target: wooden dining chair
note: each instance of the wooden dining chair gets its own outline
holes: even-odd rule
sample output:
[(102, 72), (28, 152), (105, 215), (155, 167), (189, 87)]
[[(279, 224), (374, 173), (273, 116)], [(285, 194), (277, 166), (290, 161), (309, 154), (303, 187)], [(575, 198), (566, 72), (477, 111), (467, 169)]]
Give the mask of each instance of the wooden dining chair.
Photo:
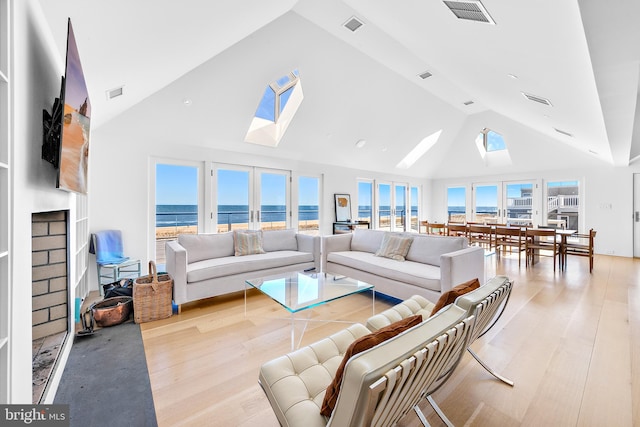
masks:
[(568, 255), (573, 255), (587, 257), (589, 258), (589, 270), (592, 274), (594, 259), (594, 243), (596, 232), (593, 228), (590, 229), (588, 234), (574, 234), (569, 237), (562, 249), (564, 259)]
[(493, 230), (491, 226), (474, 224), (468, 224), (467, 229), (467, 236), (469, 240), (470, 245), (476, 244), (480, 246), (485, 247), (488, 249), (492, 249), (495, 244), (493, 233), (494, 234)]
[(523, 229), (520, 227), (516, 227), (496, 226), (495, 231), (496, 248), (499, 256), (501, 251), (505, 253), (508, 248), (511, 254), (515, 249), (518, 254), (518, 265), (521, 266), (521, 256), (523, 252), (526, 252), (525, 247), (525, 238)]
[[(525, 240), (526, 266), (533, 265), (537, 256), (543, 256), (553, 256), (553, 261), (554, 273), (556, 270), (556, 256), (558, 259), (558, 264), (560, 264), (561, 251), (556, 232), (554, 229), (526, 228), (525, 231)], [(549, 255), (548, 252), (552, 253)]]
[(446, 235), (446, 224), (443, 223), (433, 222), (426, 221), (426, 233), (428, 234), (439, 235)]
[(451, 222), (447, 224), (448, 235), (450, 236), (463, 237), (467, 237), (467, 228), (466, 224), (458, 223), (451, 223)]

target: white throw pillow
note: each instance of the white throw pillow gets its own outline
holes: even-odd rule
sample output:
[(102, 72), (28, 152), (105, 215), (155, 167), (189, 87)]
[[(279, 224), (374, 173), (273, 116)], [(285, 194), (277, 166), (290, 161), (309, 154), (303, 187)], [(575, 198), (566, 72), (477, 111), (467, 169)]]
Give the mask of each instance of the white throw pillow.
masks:
[(399, 261), (405, 261), (405, 259), (412, 243), (413, 239), (412, 237), (404, 236), (399, 234), (389, 233), (384, 234), (380, 247), (375, 254), (377, 256), (384, 257)]
[(265, 252), (263, 248), (263, 235), (261, 230), (234, 230), (234, 248), (235, 256), (243, 256), (253, 254), (264, 254)]

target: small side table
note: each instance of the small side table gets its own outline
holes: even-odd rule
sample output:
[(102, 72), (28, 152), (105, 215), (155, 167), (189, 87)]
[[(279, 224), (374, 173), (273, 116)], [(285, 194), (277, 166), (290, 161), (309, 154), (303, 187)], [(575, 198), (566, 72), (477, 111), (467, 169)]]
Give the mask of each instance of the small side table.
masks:
[(333, 222), (333, 234), (337, 234), (350, 233), (355, 229), (359, 227), (363, 227), (370, 228), (370, 223), (367, 221), (353, 221), (349, 222), (345, 221), (338, 222)]

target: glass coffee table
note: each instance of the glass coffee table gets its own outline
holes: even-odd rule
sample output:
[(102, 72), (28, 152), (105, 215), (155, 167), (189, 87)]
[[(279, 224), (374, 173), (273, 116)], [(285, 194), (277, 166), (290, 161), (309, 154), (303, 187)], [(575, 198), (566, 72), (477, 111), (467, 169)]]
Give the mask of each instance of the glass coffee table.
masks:
[[(296, 348), (295, 341), (295, 328), (296, 314), (341, 298), (364, 292), (371, 291), (372, 299), (372, 315), (375, 314), (375, 291), (373, 285), (346, 277), (322, 273), (304, 272), (289, 272), (281, 274), (246, 280), (244, 299), (246, 317), (247, 301), (247, 289), (254, 288), (266, 295), (279, 304), (291, 314), (291, 346), (292, 350)], [(305, 318), (300, 320), (310, 321), (311, 319)], [(325, 321), (338, 321), (336, 320), (321, 320)]]

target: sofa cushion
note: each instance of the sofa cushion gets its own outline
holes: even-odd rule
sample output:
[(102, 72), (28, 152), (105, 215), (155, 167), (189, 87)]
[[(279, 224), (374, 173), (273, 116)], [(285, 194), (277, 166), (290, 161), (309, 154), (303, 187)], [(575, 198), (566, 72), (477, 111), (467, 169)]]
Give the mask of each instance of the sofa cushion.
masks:
[(384, 327), (375, 332), (356, 339), (347, 349), (340, 364), (337, 369), (333, 380), (329, 385), (326, 390), (321, 410), (321, 414), (327, 417), (330, 417), (337, 401), (345, 366), (348, 361), (352, 356), (374, 347), (379, 344), (421, 323), (422, 319), (422, 315), (414, 315), (406, 318), (392, 324)]
[(478, 278), (473, 279), (458, 285), (441, 295), (439, 299), (436, 303), (432, 310), (431, 315), (433, 315), (441, 309), (446, 306), (453, 303), (458, 297), (467, 293), (480, 287), (480, 283)]
[(378, 250), (382, 242), (384, 236), (386, 232), (381, 230), (361, 229), (355, 229), (351, 241), (351, 250), (356, 251), (360, 251), (374, 253)]
[(456, 251), (467, 247), (467, 239), (463, 237), (435, 236), (433, 235), (415, 235), (406, 257), (407, 260), (414, 261), (437, 266), (440, 267), (440, 256), (443, 254)]
[(414, 238), (394, 233), (385, 233), (379, 248), (375, 253), (376, 256), (389, 258), (398, 261), (404, 261)]
[(441, 272), (439, 267), (432, 265), (410, 261), (406, 261), (401, 263), (387, 258), (377, 257), (372, 253), (367, 252), (349, 251), (344, 251), (340, 252), (332, 252), (327, 255), (327, 261), (370, 273), (385, 278), (417, 286), (421, 288), (429, 289), (437, 292), (441, 292), (440, 278), (441, 280)]
[(204, 234), (180, 234), (178, 237), (178, 243), (187, 251), (187, 262), (192, 263), (207, 259), (225, 257), (234, 255), (234, 244), (233, 233), (228, 232), (226, 233)]
[(263, 234), (262, 230), (234, 230), (233, 234), (234, 240), (234, 252), (235, 256), (244, 256), (254, 254), (264, 254), (265, 252), (263, 248)]
[(296, 231), (295, 229), (286, 229), (284, 230), (275, 230), (265, 231), (263, 234), (263, 249), (267, 252), (287, 250), (295, 251), (298, 250)]
[(288, 266), (293, 266), (297, 264), (309, 263), (314, 261), (312, 253), (292, 251), (276, 251), (263, 254), (255, 254), (238, 257), (233, 256), (204, 260), (200, 261), (196, 263), (192, 263), (187, 266), (187, 284), (215, 278), (238, 274), (256, 272), (260, 270)]

